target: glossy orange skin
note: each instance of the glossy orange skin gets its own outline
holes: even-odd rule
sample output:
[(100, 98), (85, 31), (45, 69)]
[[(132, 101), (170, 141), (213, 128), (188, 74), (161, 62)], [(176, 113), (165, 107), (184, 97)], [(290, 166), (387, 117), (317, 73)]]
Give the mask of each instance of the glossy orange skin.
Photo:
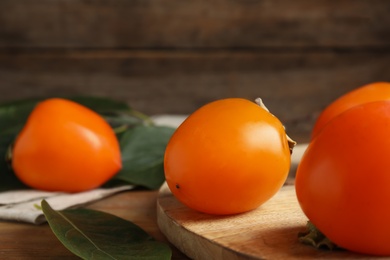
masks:
[(31, 187), (37, 189), (51, 191), (78, 192), (95, 188), (103, 184), (121, 169), (121, 155), (118, 141), (112, 129), (100, 115), (81, 105), (65, 99), (53, 98), (40, 102), (34, 109), (30, 115), (25, 126), (19, 134), (15, 141), (12, 153), (12, 167), (16, 175), (22, 182)]
[(327, 123), (332, 119), (343, 112), (357, 105), (369, 102), (383, 100), (390, 100), (390, 82), (374, 82), (351, 91), (341, 96), (325, 108), (322, 112), (317, 119), (312, 131), (311, 137), (314, 138)]
[(346, 111), (327, 124), (314, 140), (309, 145), (297, 169), (295, 183), (297, 197), (303, 211), (316, 227), (326, 235), (333, 242), (346, 249), (362, 253), (377, 255), (390, 255), (390, 165), (389, 161), (390, 149), (390, 101), (377, 101), (356, 106)]
[(290, 153), (284, 128), (280, 121), (274, 116), (253, 102), (238, 98), (230, 98), (215, 101), (205, 105), (194, 112), (180, 125), (171, 138), (166, 148), (164, 164), (166, 181), (170, 189), (177, 199), (192, 209), (211, 214), (233, 214), (248, 211), (258, 207), (269, 199), (280, 189), (287, 177), (290, 165)]

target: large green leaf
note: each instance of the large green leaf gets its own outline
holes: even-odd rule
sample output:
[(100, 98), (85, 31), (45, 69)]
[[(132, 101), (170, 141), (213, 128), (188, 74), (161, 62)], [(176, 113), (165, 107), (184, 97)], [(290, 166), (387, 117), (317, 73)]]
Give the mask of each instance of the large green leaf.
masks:
[(53, 210), (47, 202), (43, 199), (42, 204), (42, 208), (46, 218), (52, 230), (57, 237), (63, 244), (67, 248), (76, 255), (84, 259), (171, 259), (171, 250), (168, 245), (155, 240), (137, 225), (123, 219), (107, 213), (86, 209), (73, 209), (58, 211)]
[(30, 113), (36, 105), (38, 101), (37, 99), (31, 99), (27, 100), (22, 100), (0, 104), (0, 132), (12, 132), (13, 129), (17, 133), (21, 129)]
[[(99, 113), (113, 111), (126, 111), (131, 109), (126, 102), (115, 100), (109, 98), (93, 96), (71, 96), (67, 98), (71, 100), (72, 100), (89, 108)], [(66, 98), (68, 97), (63, 97)]]
[(80, 96), (78, 97), (69, 97), (69, 99), (90, 108), (100, 114), (114, 129), (118, 127), (123, 127), (126, 129), (141, 124), (153, 124), (150, 118), (142, 113), (129, 107), (127, 103), (107, 98), (100, 97)]
[(163, 165), (165, 148), (169, 140), (175, 129), (174, 128), (158, 126), (146, 126), (142, 125), (131, 129), (124, 133), (120, 140), (123, 168), (114, 178), (115, 180), (119, 180), (151, 189), (158, 189), (165, 180)]

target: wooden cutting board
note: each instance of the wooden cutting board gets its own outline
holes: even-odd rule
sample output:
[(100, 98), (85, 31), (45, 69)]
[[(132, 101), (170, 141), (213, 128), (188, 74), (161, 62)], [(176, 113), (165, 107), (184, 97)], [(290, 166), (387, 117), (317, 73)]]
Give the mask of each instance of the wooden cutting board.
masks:
[(304, 231), (307, 219), (302, 212), (296, 199), (294, 185), (285, 186), (270, 200), (257, 209), (246, 213), (228, 216), (214, 216), (193, 211), (179, 202), (172, 194), (165, 183), (160, 190), (157, 203), (157, 215), (159, 228), (169, 241), (190, 258), (210, 260), (219, 259), (302, 259), (372, 259), (374, 258), (345, 251), (321, 251), (299, 243), (297, 236), (300, 231)]

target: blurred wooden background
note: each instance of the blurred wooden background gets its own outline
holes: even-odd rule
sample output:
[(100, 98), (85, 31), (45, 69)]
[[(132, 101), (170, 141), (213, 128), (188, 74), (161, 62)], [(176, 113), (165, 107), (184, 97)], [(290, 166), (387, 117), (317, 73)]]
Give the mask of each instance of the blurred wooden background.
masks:
[(147, 114), (188, 114), (207, 102), (226, 97), (263, 98), (266, 104), (285, 124), (291, 136), (299, 141), (305, 141), (316, 117), (323, 107), (340, 95), (352, 89), (374, 81), (390, 81), (390, 1), (386, 0), (327, 0), (287, 0), (199, 0), (193, 1), (173, 0), (0, 0), (0, 102), (25, 97), (83, 94), (106, 96), (126, 101), (135, 108)]

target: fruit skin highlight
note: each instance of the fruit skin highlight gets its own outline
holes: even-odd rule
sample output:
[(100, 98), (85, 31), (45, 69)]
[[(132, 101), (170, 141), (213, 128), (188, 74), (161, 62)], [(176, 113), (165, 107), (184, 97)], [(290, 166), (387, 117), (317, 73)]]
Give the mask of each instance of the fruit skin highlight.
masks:
[(26, 185), (36, 189), (51, 191), (78, 192), (92, 189), (98, 187), (107, 181), (122, 168), (120, 148), (118, 141), (114, 132), (110, 126), (100, 115), (86, 107), (69, 100), (57, 98), (51, 98), (38, 103), (29, 116), (25, 125), (15, 140), (12, 151), (12, 167), (17, 177)]
[(224, 215), (245, 212), (256, 208), (271, 198), (283, 185), (287, 177), (290, 166), (290, 150), (288, 138), (281, 122), (264, 108), (255, 103), (245, 99), (237, 98), (229, 98), (212, 102), (203, 106), (190, 115), (176, 130), (168, 143), (165, 154), (164, 163), (166, 181), (170, 189), (176, 198), (184, 204), (193, 209), (204, 213)]

